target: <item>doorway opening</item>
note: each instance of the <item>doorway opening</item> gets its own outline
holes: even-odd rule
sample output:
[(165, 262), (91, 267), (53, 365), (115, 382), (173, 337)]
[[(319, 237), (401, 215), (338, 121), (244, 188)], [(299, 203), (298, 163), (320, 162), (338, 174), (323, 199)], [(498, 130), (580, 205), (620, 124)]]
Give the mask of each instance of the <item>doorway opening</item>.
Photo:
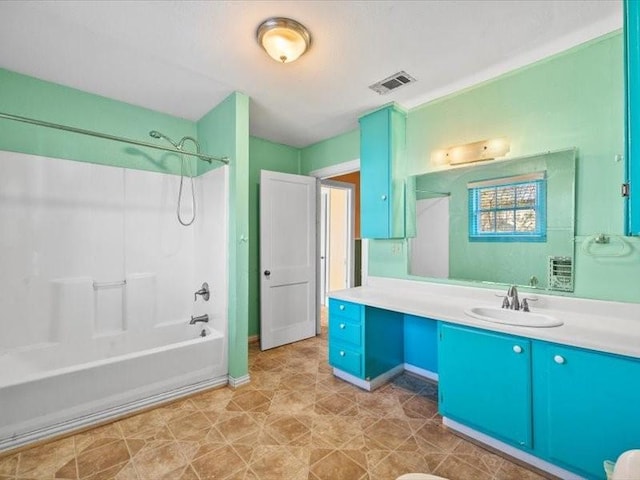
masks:
[(347, 183), (325, 180), (321, 184), (320, 257), (320, 294), (321, 304), (326, 306), (328, 292), (350, 288), (354, 283), (354, 270), (353, 266), (354, 254), (354, 218), (352, 205), (353, 201), (355, 186)]
[(361, 285), (361, 251), (359, 207), (359, 199), (360, 176), (359, 171), (353, 171), (348, 173), (322, 178), (320, 199), (319, 280), (319, 295), (321, 314), (321, 326), (327, 326), (327, 316), (326, 312), (328, 297), (331, 292)]

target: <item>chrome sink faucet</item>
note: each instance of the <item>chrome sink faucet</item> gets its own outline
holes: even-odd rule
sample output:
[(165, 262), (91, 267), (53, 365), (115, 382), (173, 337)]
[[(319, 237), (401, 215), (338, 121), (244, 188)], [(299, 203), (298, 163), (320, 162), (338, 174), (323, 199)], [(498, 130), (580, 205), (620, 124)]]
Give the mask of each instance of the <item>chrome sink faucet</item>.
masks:
[(537, 301), (538, 299), (534, 297), (525, 297), (519, 300), (517, 289), (515, 285), (509, 287), (506, 296), (503, 297), (502, 308), (507, 309), (516, 310), (524, 312), (530, 312), (529, 303), (531, 301)]
[(508, 308), (512, 310), (520, 310), (520, 302), (518, 296), (518, 292), (516, 287), (517, 286), (513, 285), (508, 288), (506, 299), (508, 303), (508, 307), (504, 305), (507, 303), (503, 301), (503, 308)]

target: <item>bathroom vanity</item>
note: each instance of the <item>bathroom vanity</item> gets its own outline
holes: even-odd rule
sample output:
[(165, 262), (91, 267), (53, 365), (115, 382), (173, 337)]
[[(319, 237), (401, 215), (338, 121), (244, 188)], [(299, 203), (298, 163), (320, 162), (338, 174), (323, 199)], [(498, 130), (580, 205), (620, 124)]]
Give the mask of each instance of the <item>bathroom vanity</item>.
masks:
[(559, 326), (544, 328), (503, 324), (477, 319), (464, 312), (474, 307), (499, 307), (501, 301), (495, 290), (370, 277), (368, 286), (332, 293), (329, 305), (329, 360), (335, 375), (368, 390), (376, 389), (404, 369), (439, 381), (439, 408), (444, 425), (562, 478), (604, 478), (603, 460), (615, 460), (623, 451), (640, 447), (640, 322), (640, 305), (540, 295), (530, 310), (564, 322)]

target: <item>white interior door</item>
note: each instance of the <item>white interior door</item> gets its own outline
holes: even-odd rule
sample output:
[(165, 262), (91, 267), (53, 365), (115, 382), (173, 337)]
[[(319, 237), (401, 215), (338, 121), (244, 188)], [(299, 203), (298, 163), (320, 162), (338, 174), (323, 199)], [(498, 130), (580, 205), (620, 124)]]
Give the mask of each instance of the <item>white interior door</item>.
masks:
[(260, 188), (260, 255), (261, 277), (261, 350), (268, 349), (314, 336), (316, 331), (317, 295), (316, 287), (317, 263), (317, 179), (310, 177), (262, 170)]

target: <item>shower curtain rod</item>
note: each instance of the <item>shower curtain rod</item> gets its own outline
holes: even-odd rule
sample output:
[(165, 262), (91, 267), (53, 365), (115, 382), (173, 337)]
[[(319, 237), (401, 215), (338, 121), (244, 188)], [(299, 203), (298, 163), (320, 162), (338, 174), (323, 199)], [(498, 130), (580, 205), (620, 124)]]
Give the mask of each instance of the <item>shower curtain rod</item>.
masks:
[(213, 160), (225, 164), (229, 164), (228, 157), (215, 157), (204, 154), (185, 151), (136, 140), (126, 138), (102, 133), (54, 123), (33, 119), (26, 117), (0, 112), (0, 118), (41, 126), (54, 129), (62, 130), (74, 133), (86, 135), (104, 139), (146, 147), (169, 152), (197, 157), (211, 164)]

